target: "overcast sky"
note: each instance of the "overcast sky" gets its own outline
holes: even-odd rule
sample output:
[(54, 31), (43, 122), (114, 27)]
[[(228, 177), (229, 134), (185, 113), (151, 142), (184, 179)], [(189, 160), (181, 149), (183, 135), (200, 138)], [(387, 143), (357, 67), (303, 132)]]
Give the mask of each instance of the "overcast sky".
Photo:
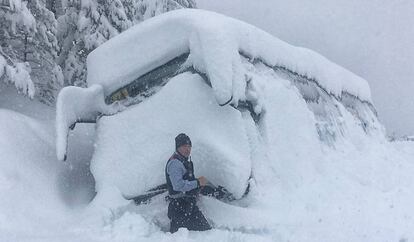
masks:
[(389, 134), (395, 133), (399, 135), (407, 134), (414, 135), (414, 0), (334, 0), (235, 0), (197, 0), (198, 8), (219, 12), (245, 21), (261, 28), (281, 39), (294, 45), (306, 47), (314, 50), (366, 79), (370, 84), (373, 100), (379, 114), (380, 119), (386, 128)]

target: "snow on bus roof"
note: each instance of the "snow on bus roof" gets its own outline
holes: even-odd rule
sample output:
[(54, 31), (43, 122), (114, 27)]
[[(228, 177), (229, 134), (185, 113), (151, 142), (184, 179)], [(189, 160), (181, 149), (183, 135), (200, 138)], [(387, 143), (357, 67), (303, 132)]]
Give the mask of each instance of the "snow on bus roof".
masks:
[(330, 61), (321, 55), (311, 50), (293, 46), (247, 23), (209, 11), (192, 9), (182, 9), (163, 14), (140, 23), (108, 41), (89, 54), (87, 62), (88, 72), (87, 80), (89, 85), (98, 84), (102, 85), (106, 95), (128, 84), (137, 78), (183, 54), (189, 53), (189, 57), (185, 65), (192, 66), (197, 70), (207, 75), (212, 85), (216, 99), (220, 105), (230, 101), (235, 104), (245, 99), (246, 77), (246, 71), (243, 67), (240, 53), (254, 59), (259, 59), (268, 65), (282, 67), (314, 80), (327, 91), (337, 97), (341, 97), (342, 93), (346, 92), (356, 96), (364, 101), (372, 102), (369, 86), (365, 80), (342, 67)]

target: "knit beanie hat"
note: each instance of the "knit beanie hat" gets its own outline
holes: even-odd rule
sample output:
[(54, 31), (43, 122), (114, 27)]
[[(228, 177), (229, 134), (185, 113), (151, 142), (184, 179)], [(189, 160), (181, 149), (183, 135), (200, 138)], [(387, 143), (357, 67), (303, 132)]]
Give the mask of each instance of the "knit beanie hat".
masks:
[(190, 139), (186, 134), (182, 133), (180, 133), (175, 139), (175, 145), (177, 150), (180, 146), (185, 145), (187, 144), (191, 146), (192, 144)]

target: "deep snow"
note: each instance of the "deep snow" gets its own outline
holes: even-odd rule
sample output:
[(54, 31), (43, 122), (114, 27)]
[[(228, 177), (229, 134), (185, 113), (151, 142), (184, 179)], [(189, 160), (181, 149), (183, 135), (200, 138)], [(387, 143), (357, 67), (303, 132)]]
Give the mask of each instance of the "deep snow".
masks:
[[(245, 93), (247, 100), (254, 101), (254, 110), (262, 114), (258, 120), (254, 120), (248, 110), (239, 110), (231, 106), (218, 106), (216, 93), (199, 74), (183, 73), (173, 78), (156, 93), (139, 104), (120, 109), (118, 114), (101, 117), (96, 125), (77, 125), (74, 131), (69, 131), (69, 154), (66, 163), (57, 162), (55, 155), (54, 118), (50, 111), (40, 105), (27, 102), (25, 107), (6, 107), (26, 114), (0, 109), (0, 152), (1, 156), (0, 189), (5, 196), (0, 199), (0, 240), (9, 241), (406, 241), (414, 239), (412, 199), (414, 146), (411, 142), (390, 143), (386, 140), (373, 112), (366, 104), (357, 100), (339, 100), (328, 94), (322, 97), (319, 88), (303, 88), (292, 79), (298, 78), (257, 63), (251, 63), (238, 57), (242, 68), (250, 78)], [(215, 229), (205, 232), (190, 232), (184, 229), (174, 234), (168, 233), (167, 204), (161, 194), (149, 204), (136, 206), (124, 197), (138, 194), (163, 181), (163, 164), (173, 151), (173, 137), (180, 132), (187, 132), (194, 141), (193, 156), (197, 176), (204, 175), (214, 183), (225, 185), (240, 198), (250, 176), (251, 189), (247, 197), (229, 204), (205, 197), (200, 198), (200, 207)], [(83, 89), (86, 94), (75, 98), (68, 110), (75, 112), (62, 122), (88, 114), (84, 109), (104, 110), (102, 88)], [(102, 104), (93, 107), (80, 105), (90, 93), (102, 98), (87, 103)], [(324, 130), (333, 137), (329, 142), (325, 140)], [(5, 99), (2, 105), (16, 101)], [(94, 180), (88, 170), (89, 160)]]
[[(47, 133), (52, 134), (54, 129), (48, 125), (54, 120), (33, 119), (7, 110), (1, 111), (3, 125), (1, 125), (2, 157), (1, 182), (2, 193), (9, 195), (1, 199), (1, 240), (6, 241), (210, 241), (402, 241), (413, 238), (412, 229), (413, 223), (411, 203), (413, 196), (411, 192), (413, 181), (411, 175), (414, 170), (412, 159), (414, 152), (413, 142), (390, 143), (366, 137), (362, 147), (350, 145), (334, 149), (328, 148), (319, 141), (312, 125), (302, 125), (314, 121), (301, 97), (288, 81), (282, 79), (267, 88), (268, 100), (274, 109), (274, 114), (283, 113), (266, 117), (267, 131), (279, 134), (267, 142), (270, 153), (264, 157), (260, 155), (264, 146), (256, 146), (256, 162), (252, 165), (255, 175), (252, 191), (246, 199), (229, 205), (209, 198), (201, 198), (200, 205), (206, 215), (217, 229), (206, 232), (189, 232), (184, 229), (173, 235), (163, 232), (169, 228), (166, 216), (166, 204), (162, 196), (155, 198), (151, 204), (136, 206), (121, 199), (107, 205), (116, 207), (102, 207), (102, 203), (93, 203), (86, 207), (79, 205), (71, 209), (58, 195), (62, 190), (57, 180), (60, 175), (59, 163), (54, 158), (54, 146), (43, 140), (53, 140)], [(168, 104), (169, 100), (162, 99), (166, 93), (176, 89), (180, 82), (193, 81), (189, 87), (198, 89), (201, 95), (212, 98), (211, 90), (195, 75), (185, 74), (186, 80), (171, 82), (148, 102), (164, 102)], [(82, 139), (70, 139), (70, 146), (95, 139), (84, 135)], [(33, 113), (42, 113), (44, 108), (40, 105), (29, 107)], [(67, 158), (72, 158), (84, 148), (83, 144)], [(98, 129), (115, 123), (106, 120)], [(196, 168), (197, 174), (201, 174), (202, 166), (200, 162)], [(255, 133), (246, 129), (246, 133), (252, 134), (249, 140), (254, 139)], [(146, 110), (145, 106), (137, 106), (130, 109)], [(75, 132), (80, 129), (85, 132), (92, 129), (76, 127)], [(134, 117), (133, 112), (128, 110), (124, 115)], [(112, 192), (107, 198), (113, 199), (118, 195)], [(121, 115), (107, 118), (123, 120)], [(194, 151), (194, 161), (201, 156)], [(216, 104), (212, 102), (202, 105), (212, 105), (213, 111)], [(172, 143), (165, 153), (168, 158)], [(136, 139), (128, 136), (126, 143)], [(153, 143), (149, 142), (147, 147), (153, 147)], [(148, 109), (152, 113), (158, 109)], [(300, 128), (298, 132), (290, 132)], [(221, 147), (227, 147), (223, 142)], [(67, 160), (73, 164), (77, 162)]]
[[(213, 12), (191, 9), (182, 9), (155, 17), (133, 27), (95, 49), (88, 57), (88, 89), (69, 87), (62, 89), (58, 97), (57, 106), (57, 158), (63, 160), (66, 156), (68, 128), (76, 121), (89, 120), (93, 121), (101, 114), (110, 115), (115, 113), (122, 107), (104, 104), (105, 98), (151, 71), (188, 52), (188, 57), (179, 70), (193, 69), (206, 76), (213, 90), (217, 101), (221, 106), (229, 104), (236, 106), (242, 101), (248, 101), (254, 104), (254, 112), (259, 115), (263, 110), (261, 100), (263, 95), (254, 86), (254, 74), (249, 69), (259, 68), (246, 66), (245, 62), (259, 63), (274, 69), (284, 70), (295, 85), (302, 85), (301, 92), (307, 92), (305, 85), (313, 84), (317, 90), (313, 102), (320, 103), (321, 92), (326, 93), (341, 102), (346, 102), (348, 95), (372, 107), (369, 85), (365, 80), (310, 50), (292, 46), (251, 25)], [(375, 123), (377, 116), (364, 121), (365, 112), (352, 107), (363, 123)], [(349, 105), (344, 104), (347, 108), (355, 105), (352, 100)], [(71, 102), (73, 97), (77, 102)], [(305, 99), (307, 94), (302, 93)]]
[(174, 151), (174, 146), (171, 142), (178, 133), (185, 132), (191, 137), (194, 145), (193, 154), (193, 161), (198, 170), (198, 174), (208, 176), (217, 184), (222, 184), (232, 191), (236, 197), (241, 197), (245, 191), (251, 171), (250, 147), (245, 129), (245, 124), (241, 112), (231, 107), (220, 107), (215, 102), (213, 93), (208, 85), (204, 83), (199, 75), (184, 74), (174, 78), (155, 96), (139, 105), (134, 106), (114, 116), (102, 117), (99, 121), (95, 154), (92, 161), (92, 171), (97, 181), (97, 189), (98, 193), (104, 188), (105, 184), (115, 184), (125, 196), (129, 197), (141, 194), (150, 189), (165, 182), (164, 166), (166, 161)]
[[(209, 221), (219, 230), (223, 229), (256, 235), (251, 238), (243, 234), (242, 239), (255, 240), (260, 238), (272, 241), (324, 241), (327, 237), (331, 241), (392, 241), (413, 237), (410, 228), (413, 224), (410, 188), (414, 181), (410, 174), (413, 168), (408, 157), (398, 152), (378, 133), (368, 135), (355, 121), (355, 117), (343, 108), (344, 137), (333, 148), (320, 141), (315, 125), (317, 121), (299, 92), (290, 82), (276, 75), (258, 71), (255, 80), (258, 86), (262, 86), (263, 102), (266, 113), (260, 122), (256, 125), (248, 113), (237, 114), (237, 110), (230, 107), (219, 107), (212, 98), (213, 92), (197, 75), (184, 73), (174, 78), (156, 94), (148, 100), (117, 115), (108, 117), (99, 121), (96, 151), (92, 161), (92, 171), (97, 181), (97, 196), (91, 206), (91, 214), (114, 226), (127, 226), (134, 221), (130, 216), (142, 216), (148, 223), (144, 233), (155, 236), (159, 230), (168, 231), (168, 221), (165, 216), (166, 204), (161, 196), (150, 204), (136, 208), (121, 197), (127, 195), (135, 195), (163, 181), (163, 166), (173, 149), (173, 136), (180, 131), (188, 132), (195, 141), (193, 159), (196, 165), (196, 175), (204, 175), (213, 181), (220, 181), (237, 194), (240, 190), (234, 189), (234, 185), (241, 185), (250, 165), (253, 178), (251, 191), (247, 197), (230, 205), (206, 198), (200, 199), (201, 207)], [(230, 154), (247, 152), (250, 159), (240, 160), (229, 169), (228, 165), (234, 163)], [(223, 140), (221, 135), (234, 131), (239, 135), (231, 141)], [(207, 234), (206, 238), (217, 240), (221, 231), (212, 231)], [(227, 176), (217, 179), (217, 169)], [(171, 96), (177, 92), (181, 94), (172, 100)], [(225, 158), (216, 163), (214, 157)], [(232, 178), (239, 173), (240, 180)], [(246, 141), (249, 148), (243, 148)], [(125, 238), (117, 233), (118, 238)]]

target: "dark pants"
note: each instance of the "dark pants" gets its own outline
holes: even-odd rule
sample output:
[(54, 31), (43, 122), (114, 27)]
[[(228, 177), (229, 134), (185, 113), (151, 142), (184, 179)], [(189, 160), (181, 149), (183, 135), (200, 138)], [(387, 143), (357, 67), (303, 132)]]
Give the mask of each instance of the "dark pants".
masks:
[(184, 227), (188, 229), (188, 230), (203, 231), (211, 229), (211, 227), (199, 209), (196, 204), (196, 198), (187, 198), (183, 198), (171, 199), (168, 208), (168, 217), (170, 218), (171, 222), (170, 232), (173, 233), (177, 231), (180, 227)]

